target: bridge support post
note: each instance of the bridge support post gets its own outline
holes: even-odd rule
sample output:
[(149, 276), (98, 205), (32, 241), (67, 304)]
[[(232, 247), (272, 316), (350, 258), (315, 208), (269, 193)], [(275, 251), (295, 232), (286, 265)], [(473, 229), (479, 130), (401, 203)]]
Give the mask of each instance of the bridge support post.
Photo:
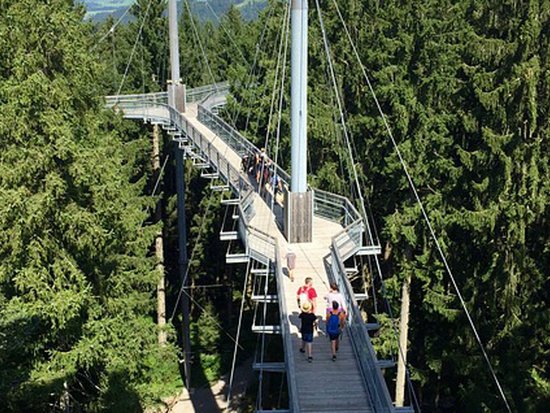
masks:
[(179, 249), (178, 264), (180, 280), (182, 284), (183, 292), (181, 297), (183, 321), (182, 330), (182, 338), (184, 346), (184, 366), (185, 384), (188, 391), (191, 391), (190, 384), (190, 361), (191, 351), (190, 328), (189, 299), (187, 288), (189, 284), (189, 279), (187, 275), (188, 260), (187, 253), (187, 247), (185, 195), (185, 169), (184, 160), (185, 152), (179, 148), (177, 142), (175, 147), (176, 163), (176, 176), (177, 198), (178, 237), (178, 245)]
[(308, 49), (308, 22), (307, 18), (308, 10), (308, 0), (291, 0), (291, 192), (307, 192), (307, 83)]
[(170, 106), (174, 107), (177, 111), (181, 113), (185, 112), (186, 108), (185, 102), (186, 100), (186, 94), (185, 85), (178, 82), (176, 83), (168, 83), (168, 102)]
[(311, 242), (312, 240), (313, 197), (313, 191), (307, 191), (309, 192), (300, 193), (288, 192), (285, 197), (284, 218), (284, 233), (288, 242), (293, 243)]
[(307, 78), (308, 56), (308, 0), (291, 0), (291, 190), (285, 198), (285, 235), (289, 242), (311, 242), (312, 238), (313, 208), (313, 198), (312, 193), (307, 191)]
[(171, 83), (168, 84), (168, 93), (169, 105), (176, 108), (180, 113), (185, 112), (185, 85), (181, 84), (180, 74), (179, 45), (177, 17), (177, 7), (176, 0), (169, 0), (168, 5), (169, 33), (170, 58), (171, 74)]

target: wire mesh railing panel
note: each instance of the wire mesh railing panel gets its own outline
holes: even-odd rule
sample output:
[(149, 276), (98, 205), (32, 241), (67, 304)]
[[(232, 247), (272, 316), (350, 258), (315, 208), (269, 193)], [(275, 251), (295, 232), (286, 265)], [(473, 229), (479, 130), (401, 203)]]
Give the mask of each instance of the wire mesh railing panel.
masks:
[(199, 102), (203, 100), (214, 93), (227, 93), (229, 89), (229, 82), (221, 82), (217, 83), (198, 87), (188, 89), (186, 92), (186, 102), (188, 103)]
[(259, 152), (256, 147), (245, 138), (237, 131), (229, 125), (222, 119), (205, 108), (201, 105), (198, 106), (198, 117), (199, 121), (209, 127), (214, 132), (223, 139), (226, 144), (242, 157), (246, 154), (254, 154)]
[(393, 413), (393, 406), (391, 398), (381, 371), (377, 364), (377, 360), (375, 352), (370, 339), (366, 325), (355, 299), (352, 287), (347, 277), (342, 257), (339, 249), (334, 238), (333, 239), (330, 257), (330, 262), (327, 266), (330, 272), (334, 282), (338, 285), (340, 293), (342, 294), (348, 307), (349, 314), (348, 323), (346, 328), (351, 338), (351, 342), (358, 361), (365, 384), (365, 388), (368, 394), (373, 410), (377, 413)]
[[(239, 212), (242, 219), (239, 220), (239, 231), (245, 243), (246, 248), (250, 257), (269, 266), (274, 265), (275, 271), (277, 290), (278, 297), (284, 297), (283, 279), (284, 275), (280, 258), (279, 247), (277, 240), (273, 237), (255, 228), (250, 225), (251, 213), (254, 208), (254, 204), (255, 194), (251, 188), (247, 187), (241, 196), (241, 200), (239, 204)], [(285, 354), (286, 373), (289, 397), (289, 410), (299, 412), (298, 395), (295, 377), (292, 375), (295, 371), (291, 332), (288, 320), (288, 312), (285, 300), (280, 299), (279, 301), (279, 316)]]
[(335, 247), (337, 248), (343, 261), (354, 255), (363, 245), (363, 224), (362, 220), (358, 220), (347, 227), (333, 238)]
[(110, 107), (118, 105), (122, 105), (126, 106), (131, 105), (137, 107), (147, 103), (153, 103), (168, 104), (168, 92), (159, 92), (157, 93), (140, 94), (124, 95), (114, 95), (105, 97), (106, 101), (106, 105)]
[(354, 222), (362, 219), (358, 211), (348, 199), (342, 196), (317, 189), (314, 189), (314, 210), (317, 215), (340, 224), (345, 228)]

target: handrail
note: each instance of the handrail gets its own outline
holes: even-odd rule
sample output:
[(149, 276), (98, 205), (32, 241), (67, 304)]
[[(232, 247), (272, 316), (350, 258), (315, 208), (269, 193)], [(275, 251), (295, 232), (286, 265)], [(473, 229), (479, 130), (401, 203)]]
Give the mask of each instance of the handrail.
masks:
[(125, 106), (129, 104), (133, 105), (135, 108), (138, 104), (147, 103), (155, 103), (168, 104), (168, 92), (159, 92), (157, 93), (136, 94), (120, 95), (111, 95), (105, 97), (106, 101), (106, 106), (112, 107), (115, 106)]
[[(241, 156), (247, 154), (252, 157), (261, 152), (258, 148), (220, 117), (209, 110), (205, 107), (205, 101), (214, 95), (226, 94), (230, 86), (225, 82), (188, 89), (187, 94), (187, 102), (203, 100), (198, 105), (198, 119), (223, 139), (225, 143)], [(314, 195), (314, 215), (339, 223), (345, 228), (354, 223), (356, 228), (365, 229), (361, 223), (362, 217), (348, 198), (318, 189), (313, 189)], [(167, 92), (160, 93), (111, 96), (106, 97), (107, 104), (111, 106), (117, 104), (118, 107), (155, 106), (167, 106)], [(266, 164), (281, 180), (285, 187), (290, 187), (290, 175), (266, 155)], [(373, 238), (367, 235), (366, 242)]]
[[(203, 105), (199, 104), (198, 109), (198, 118), (200, 122), (206, 125), (224, 139), (225, 143), (229, 145), (233, 150), (241, 156), (248, 155), (252, 157), (260, 153), (260, 149), (253, 144), (239, 132), (219, 116), (207, 110)], [(266, 160), (266, 164), (270, 164), (272, 168), (281, 179), (284, 184), (288, 186), (290, 185), (290, 175), (270, 158), (269, 156), (265, 155)]]
[(186, 92), (186, 102), (189, 103), (198, 102), (202, 101), (209, 96), (213, 94), (217, 94), (222, 93), (227, 94), (229, 90), (229, 82), (220, 82), (216, 83), (193, 88), (188, 89)]
[(349, 314), (347, 330), (352, 338), (351, 343), (358, 360), (361, 373), (366, 386), (365, 387), (373, 408), (376, 413), (393, 413), (394, 411), (392, 400), (380, 369), (375, 362), (376, 355), (369, 336), (367, 328), (356, 302), (352, 287), (347, 277), (344, 262), (345, 260), (340, 252), (339, 240), (346, 231), (353, 227), (353, 224), (332, 239), (329, 257), (325, 257), (325, 263), (332, 281), (336, 283), (347, 304)]
[[(246, 245), (246, 250), (250, 256), (269, 265), (273, 263), (276, 268), (277, 290), (280, 297), (284, 296), (282, 267), (279, 252), (279, 248), (277, 240), (268, 234), (250, 225), (249, 209), (253, 209), (253, 190), (249, 183), (244, 179), (241, 174), (228, 164), (227, 173), (220, 172), (232, 186), (231, 177), (236, 174), (239, 176), (239, 194), (244, 190), (245, 195), (241, 197), (239, 204), (240, 220), (239, 230)], [(280, 321), (283, 337), (286, 356), (285, 361), (289, 395), (290, 411), (299, 412), (298, 395), (296, 382), (291, 374), (294, 370), (294, 360), (293, 349), (288, 321), (288, 312), (285, 300), (279, 300)], [(209, 158), (218, 160), (217, 166), (219, 171), (219, 153), (212, 145), (204, 146), (201, 133), (198, 142), (194, 127), (188, 125), (193, 129), (192, 137), (198, 146)], [(175, 115), (181, 119), (181, 115), (170, 107), (171, 118)]]
[[(254, 258), (264, 262), (268, 267), (272, 262), (275, 266), (275, 271), (277, 290), (278, 297), (283, 297), (285, 293), (283, 283), (284, 276), (279, 252), (280, 250), (278, 240), (265, 232), (250, 225), (250, 221), (247, 215), (247, 198), (253, 195), (253, 192), (249, 192), (242, 198), (239, 204), (239, 213), (242, 218), (240, 221), (239, 231), (243, 231), (241, 239), (245, 240), (247, 252)], [(295, 371), (294, 360), (294, 346), (293, 348), (289, 324), (289, 315), (285, 300), (279, 300), (279, 308), (280, 322), (282, 333), (283, 345), (285, 349), (285, 363), (289, 396), (289, 408), (291, 412), (299, 412), (298, 391), (296, 381), (290, 374)], [(259, 238), (261, 241), (266, 242), (273, 248), (272, 257), (260, 253), (260, 257), (256, 256), (259, 251), (253, 251), (251, 247), (254, 238)], [(262, 261), (262, 254), (267, 259)]]
[[(168, 92), (158, 92), (156, 93), (135, 94), (113, 95), (105, 96), (107, 106), (111, 106), (128, 103), (138, 103), (147, 102), (168, 104)], [(229, 82), (220, 82), (218, 83), (192, 88), (186, 89), (186, 102), (189, 103), (203, 101), (213, 94), (227, 94), (229, 90)]]
[(325, 191), (317, 189), (314, 189), (315, 211), (318, 215), (339, 223), (344, 227), (345, 227), (359, 220), (363, 219), (353, 204), (345, 197)]
[[(284, 347), (286, 351), (285, 363), (287, 375), (287, 386), (288, 386), (290, 410), (292, 412), (299, 412), (300, 410), (298, 400), (298, 391), (296, 381), (290, 374), (295, 371), (294, 358), (294, 348), (292, 344), (292, 339), (289, 324), (289, 315), (285, 300), (279, 300), (280, 321), (284, 343)], [(283, 276), (284, 278), (279, 251), (279, 245), (278, 240), (275, 239), (276, 262), (277, 292), (278, 296), (282, 297), (285, 293), (283, 285)]]
[[(348, 253), (352, 251), (355, 253), (365, 240), (368, 246), (371, 244), (370, 228), (363, 225), (363, 219), (358, 211), (348, 198), (332, 193), (317, 189), (313, 189), (314, 197), (314, 215), (321, 217), (340, 224), (345, 228), (351, 226), (347, 233), (353, 233), (353, 240), (357, 239), (357, 234), (361, 235), (360, 236), (354, 248), (350, 249)], [(226, 144), (242, 157), (246, 154), (252, 158), (261, 151), (240, 133), (219, 116), (211, 112), (200, 103), (198, 106), (198, 117), (199, 121), (207, 126), (223, 139)], [(290, 187), (290, 175), (266, 155), (266, 163), (280, 178), (285, 187)], [(368, 231), (367, 238), (363, 241), (361, 232)]]

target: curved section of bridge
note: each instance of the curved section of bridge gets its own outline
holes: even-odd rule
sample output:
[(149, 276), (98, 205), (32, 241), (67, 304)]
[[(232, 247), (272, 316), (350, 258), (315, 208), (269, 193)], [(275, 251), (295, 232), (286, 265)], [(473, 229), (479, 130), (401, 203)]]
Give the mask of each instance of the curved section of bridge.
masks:
[[(256, 277), (275, 277), (276, 291), (268, 292), (268, 288), (253, 292), (253, 300), (261, 306), (275, 307), (279, 324), (251, 326), (254, 331), (265, 334), (281, 334), (284, 348), (285, 363), (256, 362), (254, 368), (265, 371), (285, 371), (287, 380), (289, 401), (288, 412), (407, 412), (412, 410), (393, 406), (382, 372), (385, 364), (377, 360), (368, 332), (369, 326), (364, 322), (356, 301), (365, 298), (354, 292), (347, 278), (350, 269), (345, 266), (346, 260), (357, 254), (380, 254), (379, 245), (366, 245), (365, 240), (371, 239), (358, 212), (349, 200), (341, 196), (314, 189), (313, 242), (289, 245), (281, 231), (282, 202), (268, 191), (259, 191), (253, 179), (241, 171), (241, 158), (246, 154), (253, 156), (258, 152), (257, 148), (215, 114), (211, 109), (225, 103), (227, 84), (218, 85), (190, 90), (187, 94), (186, 113), (181, 113), (167, 104), (167, 93), (107, 97), (107, 105), (123, 113), (124, 117), (163, 125), (197, 167), (203, 169), (203, 177), (215, 179), (222, 184), (212, 185), (212, 189), (232, 191), (232, 199), (223, 201), (235, 210), (234, 217), (238, 219), (237, 231), (221, 232), (220, 236), (229, 240), (240, 239), (245, 252), (227, 254), (227, 262), (246, 262), (254, 259)], [(314, 344), (314, 360), (310, 364), (299, 350), (300, 340), (296, 291), (305, 276), (311, 276), (319, 294), (317, 315), (324, 315), (323, 292), (327, 290), (330, 281), (336, 282), (345, 298), (349, 313), (349, 318), (336, 363), (331, 361), (328, 340), (324, 334), (323, 322)], [(286, 252), (290, 249), (296, 254), (296, 281), (292, 283), (283, 270)], [(287, 173), (273, 163), (271, 167), (287, 188), (290, 179)]]

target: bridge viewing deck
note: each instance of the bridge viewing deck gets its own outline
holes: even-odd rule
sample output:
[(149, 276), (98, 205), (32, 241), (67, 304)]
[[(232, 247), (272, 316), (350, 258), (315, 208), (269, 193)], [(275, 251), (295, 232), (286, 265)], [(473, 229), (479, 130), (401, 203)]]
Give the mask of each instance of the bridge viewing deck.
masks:
[[(254, 146), (211, 111), (212, 105), (224, 104), (219, 94), (212, 92), (199, 102), (188, 101), (185, 113), (179, 113), (166, 103), (166, 94), (134, 95), (107, 98), (107, 104), (121, 110), (125, 117), (162, 124), (196, 164), (210, 167), (208, 176), (221, 180), (233, 194), (234, 205), (238, 212), (238, 235), (246, 251), (239, 256), (245, 260), (252, 259), (272, 269), (277, 285), (277, 299), (259, 296), (260, 301), (278, 303), (280, 325), (258, 327), (259, 332), (282, 334), (289, 399), (289, 412), (404, 412), (411, 410), (394, 407), (369, 338), (366, 325), (357, 306), (355, 294), (347, 278), (345, 261), (354, 255), (380, 253), (377, 245), (365, 245), (363, 234), (365, 230), (362, 220), (352, 204), (345, 198), (314, 189), (313, 241), (309, 243), (288, 244), (282, 232), (280, 223), (281, 205), (273, 201), (270, 194), (260, 194), (251, 178), (241, 171), (242, 154), (258, 152)], [(349, 311), (349, 322), (344, 334), (336, 363), (331, 360), (329, 340), (325, 335), (323, 321), (313, 344), (313, 363), (308, 363), (304, 354), (300, 353), (299, 310), (296, 300), (296, 292), (306, 276), (310, 276), (319, 295), (316, 314), (324, 317), (325, 305), (323, 298), (330, 281), (336, 282), (345, 298)], [(296, 254), (295, 282), (291, 281), (283, 270), (286, 252), (290, 249)], [(273, 170), (288, 184), (289, 176), (274, 163)], [(187, 99), (194, 100), (190, 92)]]

